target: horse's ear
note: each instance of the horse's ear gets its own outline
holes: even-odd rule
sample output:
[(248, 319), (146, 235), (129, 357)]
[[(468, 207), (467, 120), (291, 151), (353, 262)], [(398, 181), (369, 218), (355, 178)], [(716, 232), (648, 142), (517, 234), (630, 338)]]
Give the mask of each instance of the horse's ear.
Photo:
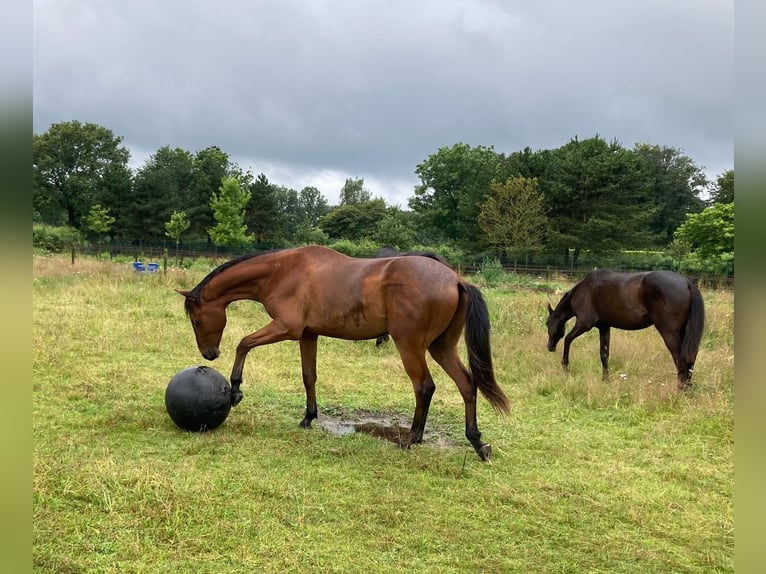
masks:
[(175, 289), (176, 292), (185, 297), (188, 298), (191, 296), (191, 292), (192, 291)]
[(547, 305), (548, 313), (551, 314), (553, 313), (553, 309), (550, 304), (549, 302)]

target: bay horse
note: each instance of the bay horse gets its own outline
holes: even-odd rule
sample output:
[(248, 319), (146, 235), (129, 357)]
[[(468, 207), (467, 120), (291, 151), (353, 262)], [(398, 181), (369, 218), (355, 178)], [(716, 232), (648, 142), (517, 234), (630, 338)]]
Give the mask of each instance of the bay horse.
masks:
[[(374, 256), (376, 258), (396, 257), (407, 256), (419, 256), (431, 258), (449, 267), (451, 267), (448, 261), (443, 257), (432, 251), (414, 250), (416, 251), (401, 251), (389, 245), (385, 245), (378, 250)], [(376, 338), (375, 346), (379, 347), (389, 340), (388, 332), (384, 334)]]
[[(185, 310), (191, 322), (199, 351), (206, 360), (214, 360), (220, 355), (219, 346), (227, 320), (226, 307), (236, 300), (253, 300), (261, 303), (272, 320), (268, 324), (243, 338), (238, 344), (230, 378), (232, 406), (236, 406), (242, 399), (241, 383), (247, 354), (252, 348), (287, 340), (299, 340), (303, 384), (306, 395), (306, 410), (299, 426), (307, 429), (318, 415), (315, 388), (316, 378), (317, 338), (323, 336), (352, 340), (372, 339), (386, 332), (390, 333), (413, 386), (416, 404), (410, 432), (399, 444), (404, 447), (421, 442), (435, 385), (426, 362), (426, 350), (457, 385), (465, 406), (465, 435), (482, 461), (491, 456), (491, 446), (482, 442), (476, 415), (477, 388), (498, 413), (510, 413), (509, 401), (495, 380), (491, 355), (489, 314), (485, 300), (477, 287), (466, 282), (449, 268), (426, 257), (353, 258), (322, 246), (313, 245), (238, 257), (215, 268), (191, 291), (178, 291), (185, 299)], [(457, 346), (463, 331), (468, 351), (468, 370), (459, 357)]]
[(704, 302), (698, 287), (686, 277), (678, 273), (664, 270), (632, 273), (599, 270), (590, 273), (562, 296), (555, 309), (548, 304), (547, 328), (548, 332), (547, 349), (553, 353), (559, 340), (564, 336), (565, 324), (571, 317), (575, 317), (575, 324), (565, 337), (562, 361), (563, 368), (568, 368), (570, 346), (573, 340), (594, 327), (600, 331), (600, 355), (603, 377), (607, 379), (611, 327), (626, 330), (638, 330), (654, 325), (671, 354), (677, 370), (678, 385), (681, 390), (689, 387), (704, 327)]

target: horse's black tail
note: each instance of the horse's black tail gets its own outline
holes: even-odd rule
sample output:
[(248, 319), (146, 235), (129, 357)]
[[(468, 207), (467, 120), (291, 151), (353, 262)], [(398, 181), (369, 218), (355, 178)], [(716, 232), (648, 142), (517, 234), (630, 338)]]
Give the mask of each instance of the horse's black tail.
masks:
[(691, 296), (691, 301), (689, 310), (683, 332), (681, 344), (681, 354), (683, 358), (690, 366), (694, 364), (700, 346), (704, 325), (704, 315), (705, 315), (703, 298), (698, 288), (693, 282), (689, 281), (689, 288)]
[(506, 414), (510, 414), (510, 405), (508, 399), (495, 380), (491, 356), (489, 312), (485, 301), (479, 289), (475, 286), (461, 282), (460, 286), (467, 296), (467, 305), (465, 331), (465, 339), (468, 351), (469, 367), (473, 380), (483, 395), (496, 411)]

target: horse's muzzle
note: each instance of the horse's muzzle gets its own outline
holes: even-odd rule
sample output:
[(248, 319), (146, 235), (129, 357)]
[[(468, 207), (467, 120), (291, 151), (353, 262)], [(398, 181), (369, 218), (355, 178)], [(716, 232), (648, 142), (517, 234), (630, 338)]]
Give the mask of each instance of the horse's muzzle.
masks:
[(207, 360), (213, 361), (214, 360), (219, 357), (220, 353), (219, 349), (217, 348), (211, 348), (201, 352), (201, 353), (203, 357)]
[(553, 352), (555, 351), (557, 343), (549, 341), (547, 345), (547, 347), (548, 351)]

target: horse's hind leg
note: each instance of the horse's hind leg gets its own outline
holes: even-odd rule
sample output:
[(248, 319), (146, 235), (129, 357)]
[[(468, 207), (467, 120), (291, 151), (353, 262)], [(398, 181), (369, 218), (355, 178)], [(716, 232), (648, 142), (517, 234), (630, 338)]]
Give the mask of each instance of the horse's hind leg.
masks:
[(680, 333), (676, 331), (661, 330), (657, 328), (666, 346), (670, 352), (677, 370), (678, 389), (685, 390), (689, 388), (691, 384), (691, 366), (683, 358), (681, 352), (681, 342)]
[(610, 349), (610, 332), (611, 330), (609, 326), (599, 327), (600, 349), (600, 357), (602, 365), (602, 376), (605, 381), (609, 376), (608, 365)]
[(491, 445), (481, 442), (481, 433), (478, 427), (476, 406), (477, 388), (468, 370), (460, 359), (456, 348), (448, 345), (444, 348), (438, 341), (429, 347), (429, 351), (434, 359), (455, 382), (464, 401), (465, 409), (465, 435), (483, 462), (491, 457)]
[(317, 418), (317, 408), (315, 386), (317, 377), (316, 368), (317, 344), (317, 337), (304, 337), (299, 340), (302, 371), (302, 378), (306, 394), (306, 408), (304, 416), (300, 423), (300, 427), (305, 428), (309, 428), (312, 421)]
[(435, 390), (435, 385), (429, 372), (425, 358), (425, 350), (405, 345), (394, 339), (400, 354), (405, 370), (412, 382), (416, 403), (411, 429), (410, 437), (400, 442), (400, 446), (407, 447), (413, 443), (421, 443), (432, 397)]

